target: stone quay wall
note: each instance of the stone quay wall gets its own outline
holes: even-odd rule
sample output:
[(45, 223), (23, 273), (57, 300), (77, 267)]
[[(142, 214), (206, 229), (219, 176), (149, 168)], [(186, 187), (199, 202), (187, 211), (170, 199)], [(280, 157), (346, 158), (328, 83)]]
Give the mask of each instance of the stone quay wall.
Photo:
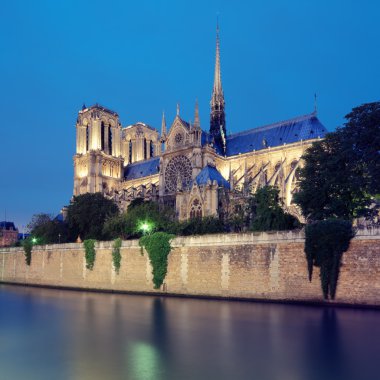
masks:
[[(172, 241), (172, 250), (169, 256), (168, 271), (165, 281), (160, 290), (154, 290), (152, 282), (152, 269), (147, 253), (142, 254), (137, 241), (123, 241), (121, 249), (122, 260), (119, 274), (115, 273), (112, 262), (112, 242), (97, 242), (96, 247), (96, 258), (93, 270), (86, 269), (86, 265), (83, 244), (76, 243), (56, 245), (37, 246), (33, 248), (31, 266), (26, 266), (23, 248), (0, 248), (0, 280), (5, 283), (99, 290), (214, 297), (282, 301), (323, 302), (319, 276), (319, 270), (315, 268), (312, 282), (308, 281), (307, 265), (304, 252), (304, 236), (302, 232), (277, 232), (270, 233), (221, 234), (186, 237), (178, 237)], [(335, 303), (380, 306), (380, 230), (360, 230), (352, 241), (349, 249), (343, 256)]]

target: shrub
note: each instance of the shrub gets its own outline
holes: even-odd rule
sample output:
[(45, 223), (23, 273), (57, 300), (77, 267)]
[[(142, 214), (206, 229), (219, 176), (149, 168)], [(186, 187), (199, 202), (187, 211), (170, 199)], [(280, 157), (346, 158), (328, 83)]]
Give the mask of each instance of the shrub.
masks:
[(351, 223), (348, 221), (336, 219), (329, 219), (325, 221), (319, 221), (306, 226), (305, 235), (306, 235), (305, 244), (305, 252), (308, 266), (309, 278), (311, 282), (313, 270), (313, 266), (320, 267), (320, 275), (322, 291), (325, 299), (329, 296), (334, 300), (336, 291), (342, 255), (349, 248), (350, 240), (354, 236)]
[(33, 245), (32, 238), (30, 237), (22, 241), (23, 250), (24, 248), (25, 261), (28, 266), (31, 264), (31, 260)]
[(113, 263), (116, 273), (119, 274), (119, 272), (121, 265), (121, 254), (120, 249), (122, 244), (122, 240), (119, 238), (118, 238), (114, 240), (112, 255)]
[(178, 224), (175, 230), (179, 235), (189, 236), (190, 235), (198, 235), (218, 233), (225, 231), (225, 226), (223, 222), (219, 218), (208, 216), (210, 217), (199, 218), (195, 218), (191, 219), (178, 223)]
[(163, 232), (157, 232), (150, 235), (146, 235), (140, 238), (139, 242), (140, 246), (146, 248), (153, 270), (152, 269), (154, 289), (159, 289), (163, 282), (165, 278), (167, 271), (168, 260), (168, 256), (171, 250), (170, 240), (174, 238), (174, 235)]
[(142, 202), (140, 198), (137, 198), (135, 203), (132, 202), (128, 207), (128, 211), (119, 215), (120, 216), (115, 216), (107, 220), (104, 226), (103, 233), (112, 238), (122, 237), (124, 239), (136, 238), (140, 237), (143, 233), (140, 228), (141, 224), (146, 223), (151, 227), (151, 232), (158, 231), (173, 232), (176, 227), (175, 214), (173, 209), (150, 201)]
[(86, 268), (90, 270), (92, 270), (94, 266), (95, 262), (96, 256), (95, 246), (96, 240), (92, 239), (88, 239), (83, 242), (83, 243), (85, 250)]

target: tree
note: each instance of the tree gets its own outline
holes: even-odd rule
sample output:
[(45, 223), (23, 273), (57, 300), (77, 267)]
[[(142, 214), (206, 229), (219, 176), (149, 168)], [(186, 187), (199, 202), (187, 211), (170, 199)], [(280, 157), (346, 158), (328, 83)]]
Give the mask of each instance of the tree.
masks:
[(38, 239), (38, 244), (44, 244), (65, 243), (71, 241), (73, 238), (70, 233), (67, 223), (53, 219), (51, 215), (43, 213), (32, 215), (32, 218), (27, 227), (30, 233), (33, 237)]
[(34, 237), (38, 238), (39, 244), (49, 244), (64, 243), (69, 242), (75, 239), (75, 236), (72, 235), (67, 223), (56, 220), (52, 220), (40, 225), (32, 230), (31, 233)]
[(31, 219), (27, 226), (27, 230), (31, 233), (33, 233), (32, 231), (41, 226), (44, 225), (52, 220), (53, 220), (53, 216), (50, 214), (44, 213), (40, 213), (38, 214), (34, 214)]
[(146, 226), (150, 233), (155, 231), (174, 232), (176, 229), (175, 213), (173, 209), (151, 201), (141, 201), (137, 198), (135, 202), (131, 202), (126, 212), (108, 219), (104, 226), (104, 234), (110, 238), (115, 238), (119, 237), (126, 238), (135, 238), (140, 236), (144, 233), (143, 226)]
[(68, 207), (67, 214), (67, 222), (72, 234), (75, 236), (80, 236), (81, 240), (90, 239), (95, 239), (100, 240), (104, 238), (103, 229), (104, 224), (107, 219), (113, 216), (118, 215), (119, 211), (117, 206), (113, 201), (106, 198), (100, 193), (88, 193), (74, 197), (71, 203)]
[(307, 150), (303, 157), (304, 167), (299, 170), (299, 192), (295, 194), (294, 201), (300, 206), (305, 217), (308, 221), (324, 220), (330, 218), (352, 219), (358, 217), (371, 215), (374, 208), (370, 207), (373, 202), (373, 197), (380, 192), (380, 102), (363, 105), (354, 109), (346, 116), (347, 122), (344, 127), (338, 129), (334, 132), (327, 134), (324, 140), (316, 142)]
[(281, 206), (281, 202), (279, 196), (279, 190), (273, 186), (264, 186), (256, 191), (256, 193), (248, 200), (248, 211), (251, 216), (250, 229), (254, 231), (290, 230), (299, 227), (299, 223), (297, 219), (290, 214), (285, 212)]

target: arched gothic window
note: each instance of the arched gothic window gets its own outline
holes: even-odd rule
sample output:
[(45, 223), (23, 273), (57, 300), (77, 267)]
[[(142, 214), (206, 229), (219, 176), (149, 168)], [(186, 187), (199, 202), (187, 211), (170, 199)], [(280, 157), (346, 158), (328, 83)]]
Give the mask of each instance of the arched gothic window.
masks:
[(280, 184), (281, 177), (281, 173), (279, 172), (281, 167), (281, 164), (282, 163), (278, 162), (275, 167), (274, 173), (276, 176), (276, 178), (274, 184), (275, 186), (279, 186)]
[(105, 126), (104, 122), (101, 122), (101, 150), (104, 150), (105, 144)]
[(154, 157), (154, 146), (153, 141), (150, 141), (150, 157)]
[(128, 159), (129, 163), (132, 163), (132, 140), (129, 140), (129, 157)]
[(198, 198), (197, 198), (195, 199), (194, 199), (191, 205), (190, 212), (190, 217), (191, 219), (198, 218), (202, 218), (202, 207), (200, 202)]
[(144, 159), (145, 161), (147, 158), (147, 142), (146, 138), (144, 138), (143, 142), (144, 146), (143, 144)]
[(89, 128), (90, 127), (86, 126), (86, 153), (89, 149)]
[(112, 128), (109, 128), (108, 138), (108, 142), (109, 154), (113, 155), (112, 154)]

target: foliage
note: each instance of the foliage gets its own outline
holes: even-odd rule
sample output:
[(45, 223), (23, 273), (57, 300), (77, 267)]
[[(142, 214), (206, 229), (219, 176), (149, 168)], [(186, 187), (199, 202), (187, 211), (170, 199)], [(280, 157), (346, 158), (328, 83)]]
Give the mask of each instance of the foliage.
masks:
[(40, 213), (38, 214), (34, 214), (31, 219), (27, 226), (27, 231), (32, 234), (34, 233), (33, 231), (39, 227), (53, 220), (53, 216), (50, 214), (44, 213)]
[(30, 237), (26, 238), (28, 239), (23, 240), (22, 244), (24, 251), (26, 265), (27, 263), (28, 267), (31, 263), (32, 252), (33, 246), (32, 238)]
[(109, 239), (115, 239), (119, 237), (126, 241), (130, 236), (129, 232), (128, 224), (126, 220), (126, 213), (121, 213), (108, 218), (105, 222), (103, 228), (103, 235)]
[(320, 274), (322, 291), (325, 299), (330, 295), (331, 299), (334, 299), (338, 280), (342, 254), (349, 248), (350, 241), (353, 236), (352, 224), (348, 221), (336, 219), (330, 219), (328, 220), (315, 222), (306, 226), (305, 254), (307, 259), (309, 275), (309, 279), (311, 282), (313, 270), (313, 266), (320, 267)]
[(86, 241), (85, 239), (83, 243), (85, 250), (86, 268), (90, 270), (92, 270), (94, 266), (96, 257), (96, 253), (95, 246), (96, 240), (94, 239), (87, 239)]
[(301, 208), (304, 215), (309, 221), (322, 220), (330, 218), (352, 219), (363, 216), (371, 216), (375, 210), (371, 205), (375, 195), (380, 193), (380, 102), (366, 104), (353, 109), (351, 113), (346, 116), (347, 122), (344, 127), (338, 128), (335, 132), (327, 134), (324, 140), (316, 142), (307, 150), (303, 157), (305, 163), (303, 168), (298, 170), (300, 191), (294, 195), (294, 200)]
[(265, 186), (258, 189), (254, 195), (248, 200), (248, 209), (251, 216), (250, 226), (248, 227), (253, 231), (290, 230), (301, 226), (296, 218), (282, 209), (279, 195), (279, 191), (276, 187), (270, 186)]
[(116, 273), (119, 274), (119, 272), (121, 265), (121, 254), (120, 249), (122, 244), (122, 240), (120, 238), (116, 238), (114, 241), (112, 255), (113, 263)]
[(48, 244), (65, 243), (71, 241), (75, 239), (70, 232), (67, 223), (62, 222), (57, 220), (51, 220), (39, 225), (32, 229), (31, 234), (39, 239), (44, 244)]
[(141, 229), (141, 224), (148, 224), (151, 228), (151, 232), (160, 231), (172, 232), (176, 229), (175, 213), (173, 209), (159, 204), (155, 202), (148, 201), (144, 202), (136, 202), (133, 207), (129, 206), (127, 212), (111, 218), (105, 223), (104, 230), (104, 234), (112, 238), (121, 237), (125, 239), (139, 237), (144, 233)]
[(112, 200), (105, 198), (101, 193), (87, 193), (79, 196), (74, 196), (72, 201), (67, 210), (67, 222), (73, 236), (80, 236), (81, 239), (99, 239), (107, 238), (103, 233), (103, 229), (106, 219), (119, 214), (118, 206)]
[(127, 210), (129, 211), (133, 209), (134, 207), (139, 206), (145, 203), (144, 198), (140, 197), (133, 199), (129, 205), (128, 204)]
[(140, 246), (146, 248), (153, 270), (152, 269), (154, 289), (159, 289), (163, 282), (165, 278), (167, 271), (168, 260), (168, 256), (171, 250), (170, 240), (174, 238), (174, 235), (163, 232), (155, 232), (154, 234), (142, 236), (139, 241)]
[(219, 218), (208, 216), (210, 217), (196, 218), (191, 219), (181, 222), (179, 222), (176, 227), (173, 231), (180, 235), (188, 236), (191, 235), (198, 235), (218, 233), (225, 231), (225, 226), (223, 222)]

